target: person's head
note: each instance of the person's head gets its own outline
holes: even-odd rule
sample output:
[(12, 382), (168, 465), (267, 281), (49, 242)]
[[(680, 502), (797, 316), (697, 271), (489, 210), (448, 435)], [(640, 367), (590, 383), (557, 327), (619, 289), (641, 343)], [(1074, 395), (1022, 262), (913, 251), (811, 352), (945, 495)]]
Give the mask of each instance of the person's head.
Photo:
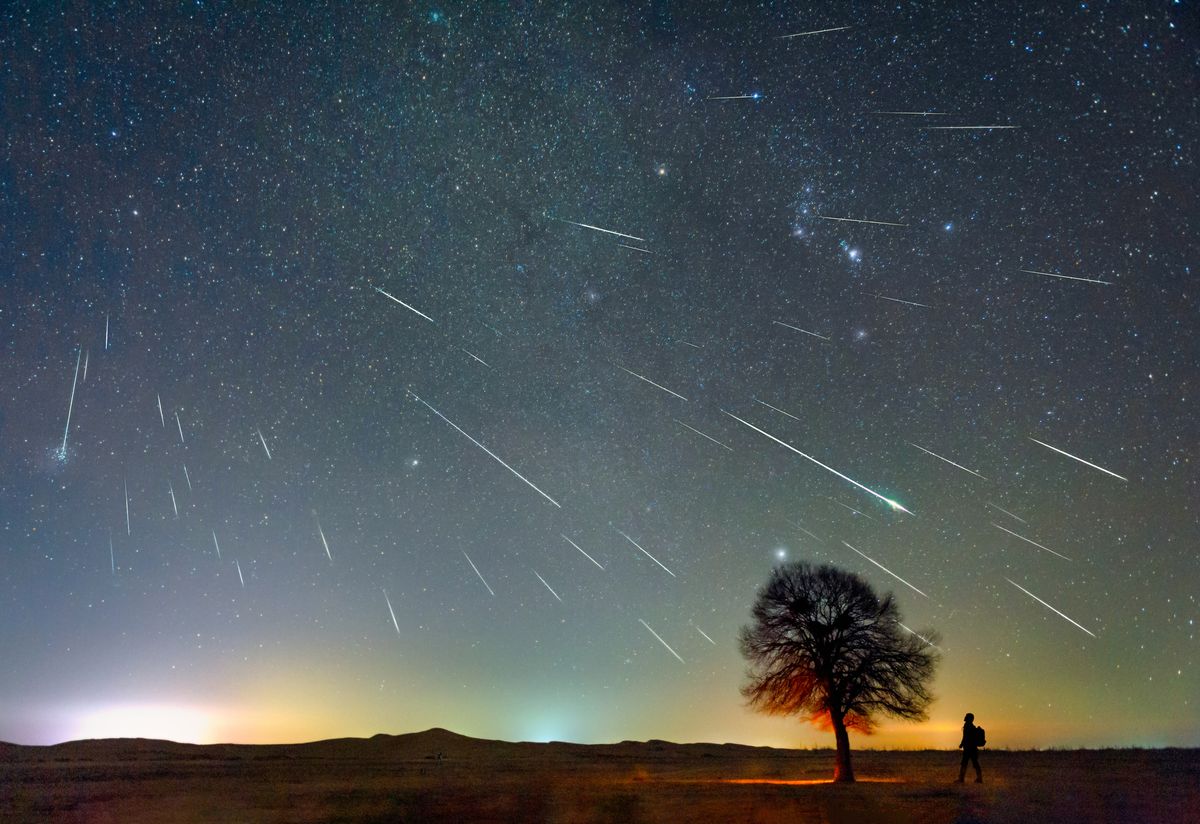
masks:
[(964, 723), (972, 723), (975, 717), (973, 713), (968, 712), (964, 718)]

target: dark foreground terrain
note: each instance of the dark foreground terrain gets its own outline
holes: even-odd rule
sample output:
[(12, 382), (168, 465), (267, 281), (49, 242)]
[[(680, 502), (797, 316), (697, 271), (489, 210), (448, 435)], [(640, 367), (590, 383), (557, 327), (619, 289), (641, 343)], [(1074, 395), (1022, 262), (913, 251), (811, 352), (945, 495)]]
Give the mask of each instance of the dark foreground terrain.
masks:
[(1200, 750), (1128, 750), (983, 753), (986, 784), (955, 785), (958, 752), (856, 752), (857, 785), (831, 785), (832, 753), (722, 745), (625, 742), (612, 745), (536, 744), (475, 740), (437, 729), (418, 734), (265, 746), (233, 745), (197, 746), (139, 739), (82, 741), (42, 748), (0, 744), (0, 821), (170, 824), (174, 822), (544, 822), (929, 822), (1200, 822)]

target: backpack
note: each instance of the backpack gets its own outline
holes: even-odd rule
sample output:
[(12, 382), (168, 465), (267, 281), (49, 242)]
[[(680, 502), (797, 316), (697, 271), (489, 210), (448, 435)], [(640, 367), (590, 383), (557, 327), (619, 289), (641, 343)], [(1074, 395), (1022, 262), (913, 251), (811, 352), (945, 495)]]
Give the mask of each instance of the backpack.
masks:
[(986, 745), (986, 738), (984, 728), (977, 726), (974, 729), (974, 733), (975, 745), (978, 747), (982, 747)]

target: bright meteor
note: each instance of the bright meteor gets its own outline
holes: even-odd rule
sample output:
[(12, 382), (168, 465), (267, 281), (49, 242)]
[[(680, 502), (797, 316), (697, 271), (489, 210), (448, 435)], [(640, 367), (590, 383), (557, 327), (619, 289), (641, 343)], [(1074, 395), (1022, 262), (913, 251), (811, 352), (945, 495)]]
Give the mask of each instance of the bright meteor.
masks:
[(842, 541), (843, 545), (860, 555), (862, 557), (911, 589), (924, 597), (929, 596), (896, 574), (846, 542)]
[(893, 509), (912, 515), (915, 514), (896, 501), (882, 495), (816, 459), (804, 453), (778, 438), (731, 413), (721, 410), (725, 414), (746, 426), (776, 442), (804, 458), (839, 477), (887, 504)]
[(1102, 467), (1071, 454), (1065, 451), (1034, 438), (1030, 437), (1030, 440), (1067, 457), (1121, 480), (1127, 482), (1128, 479)]
[(1004, 579), (1016, 587), (1029, 596), (1094, 638), (1098, 637), (1097, 636), (1072, 619), (1032, 593), (1010, 579), (1006, 578)]

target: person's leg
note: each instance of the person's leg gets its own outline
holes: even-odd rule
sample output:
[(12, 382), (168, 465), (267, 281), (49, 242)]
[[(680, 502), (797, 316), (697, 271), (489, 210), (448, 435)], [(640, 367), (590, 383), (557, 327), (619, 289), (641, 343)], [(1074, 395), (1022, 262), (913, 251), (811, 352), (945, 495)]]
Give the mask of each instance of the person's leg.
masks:
[(976, 783), (982, 783), (982, 774), (978, 757), (978, 751), (973, 751), (971, 759), (976, 773)]
[(963, 782), (969, 758), (970, 757), (968, 751), (964, 749), (962, 755), (960, 767), (960, 772), (957, 780), (958, 784)]

